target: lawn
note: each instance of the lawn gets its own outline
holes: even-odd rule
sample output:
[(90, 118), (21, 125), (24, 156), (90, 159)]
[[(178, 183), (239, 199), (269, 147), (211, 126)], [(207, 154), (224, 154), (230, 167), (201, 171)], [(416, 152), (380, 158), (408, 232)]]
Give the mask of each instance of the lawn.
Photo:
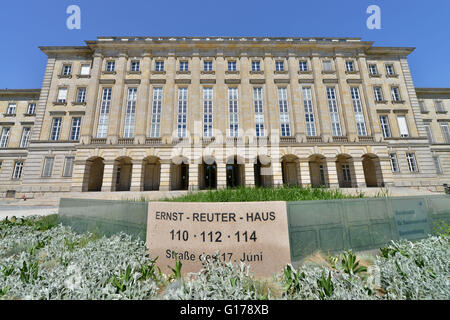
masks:
[(259, 188), (255, 187), (243, 187), (214, 190), (210, 190), (199, 192), (191, 192), (186, 195), (178, 197), (161, 199), (162, 201), (183, 202), (243, 202), (266, 201), (294, 201), (317, 200), (347, 199), (352, 198), (363, 198), (364, 194), (360, 192), (357, 196), (344, 194), (338, 189), (314, 188), (304, 188), (284, 186), (282, 187), (264, 187)]

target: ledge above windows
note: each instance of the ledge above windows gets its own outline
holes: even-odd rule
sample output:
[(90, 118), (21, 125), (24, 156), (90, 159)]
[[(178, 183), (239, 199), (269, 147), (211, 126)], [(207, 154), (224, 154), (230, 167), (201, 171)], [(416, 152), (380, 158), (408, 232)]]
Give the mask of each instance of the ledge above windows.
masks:
[(16, 113), (3, 113), (3, 116), (6, 117), (16, 117)]
[(189, 71), (178, 71), (180, 70), (176, 71), (176, 74), (183, 75), (189, 75), (192, 73)]
[(60, 101), (54, 101), (51, 103), (55, 106), (59, 106), (57, 105), (62, 106), (67, 106), (67, 101), (64, 102)]
[(250, 70), (250, 74), (254, 74), (263, 75), (264, 73), (264, 71), (260, 70), (256, 71), (252, 70), (251, 72)]
[(389, 78), (398, 78), (399, 76), (399, 75), (395, 73), (396, 74), (386, 74), (386, 77)]
[(74, 101), (70, 103), (75, 106), (79, 105), (78, 106), (80, 105), (83, 106), (86, 106), (87, 103), (85, 102)]
[(392, 104), (405, 104), (405, 101), (403, 100), (392, 100), (392, 102), (391, 100)]
[(91, 78), (91, 75), (87, 74), (89, 75), (79, 74), (75, 76), (78, 78), (84, 78), (88, 79)]
[(312, 70), (306, 70), (304, 71), (298, 71), (298, 74), (301, 75), (307, 75), (312, 74)]
[(58, 78), (62, 79), (60, 78), (71, 79), (72, 77), (72, 75), (66, 75), (60, 74), (59, 73)]
[(166, 73), (166, 71), (158, 71), (155, 70), (151, 71), (152, 74), (157, 75), (165, 75)]
[(132, 75), (140, 75), (141, 73), (141, 71), (128, 71), (127, 74)]
[(209, 71), (203, 70), (202, 69), (201, 74), (209, 74), (214, 75), (215, 73), (215, 71)]
[(116, 71), (102, 71), (102, 74), (107, 75), (116, 75)]

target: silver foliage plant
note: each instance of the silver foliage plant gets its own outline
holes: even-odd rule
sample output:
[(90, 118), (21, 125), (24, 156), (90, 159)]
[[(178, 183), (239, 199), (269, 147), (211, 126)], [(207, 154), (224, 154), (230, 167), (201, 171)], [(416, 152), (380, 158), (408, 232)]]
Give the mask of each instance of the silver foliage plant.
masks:
[(450, 299), (450, 252), (448, 236), (433, 236), (415, 243), (406, 240), (396, 241), (381, 249), (380, 254), (372, 260), (372, 265), (367, 268), (360, 268), (351, 251), (335, 257), (331, 266), (306, 264), (297, 269), (288, 264), (281, 273), (265, 283), (254, 278), (248, 265), (221, 262), (218, 254), (208, 260), (204, 256), (202, 270), (180, 279), (165, 276), (156, 268), (155, 260), (150, 257), (144, 242), (136, 240), (125, 234), (120, 234), (110, 237), (97, 237), (91, 233), (77, 234), (67, 227), (57, 226), (41, 232), (29, 223), (6, 223), (0, 221), (0, 299), (191, 299), (195, 300), (220, 299), (252, 300), (259, 299), (305, 299), (309, 300), (324, 299), (331, 300), (370, 299)]
[(155, 297), (158, 292), (158, 274), (152, 279), (144, 279), (142, 271), (153, 262), (148, 255), (145, 245), (142, 241), (134, 240), (129, 236), (121, 234), (108, 238), (93, 239), (91, 234), (76, 235), (68, 227), (58, 226), (43, 232), (37, 231), (29, 226), (12, 226), (0, 231), (0, 298), (7, 299), (149, 299)]

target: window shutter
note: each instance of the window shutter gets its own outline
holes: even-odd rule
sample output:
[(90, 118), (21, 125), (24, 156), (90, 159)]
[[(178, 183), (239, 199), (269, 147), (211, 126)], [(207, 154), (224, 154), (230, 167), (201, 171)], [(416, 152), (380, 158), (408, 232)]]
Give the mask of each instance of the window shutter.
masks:
[(409, 136), (408, 126), (407, 125), (405, 116), (398, 116), (397, 119), (399, 127), (400, 133), (402, 137)]
[(58, 95), (58, 101), (61, 100), (66, 100), (67, 96), (67, 88), (61, 88), (60, 90), (59, 88)]

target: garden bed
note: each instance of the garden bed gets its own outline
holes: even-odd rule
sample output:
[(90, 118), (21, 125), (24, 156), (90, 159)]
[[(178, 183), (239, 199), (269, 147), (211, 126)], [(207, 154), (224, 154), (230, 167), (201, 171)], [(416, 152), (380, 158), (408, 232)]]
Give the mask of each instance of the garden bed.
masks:
[(310, 258), (297, 270), (289, 265), (271, 278), (261, 279), (254, 278), (247, 266), (226, 264), (217, 259), (205, 261), (203, 271), (182, 279), (181, 274), (182, 263), (175, 264), (172, 275), (164, 275), (155, 267), (155, 257), (149, 256), (144, 242), (123, 234), (103, 238), (91, 233), (76, 234), (68, 227), (57, 225), (55, 215), (43, 218), (13, 219), (0, 221), (0, 299), (366, 299), (450, 299), (450, 272), (449, 267), (450, 255), (448, 227), (440, 230), (441, 234), (413, 243), (404, 240), (392, 243), (381, 250), (379, 255), (358, 257), (348, 251), (333, 257), (318, 254)]

